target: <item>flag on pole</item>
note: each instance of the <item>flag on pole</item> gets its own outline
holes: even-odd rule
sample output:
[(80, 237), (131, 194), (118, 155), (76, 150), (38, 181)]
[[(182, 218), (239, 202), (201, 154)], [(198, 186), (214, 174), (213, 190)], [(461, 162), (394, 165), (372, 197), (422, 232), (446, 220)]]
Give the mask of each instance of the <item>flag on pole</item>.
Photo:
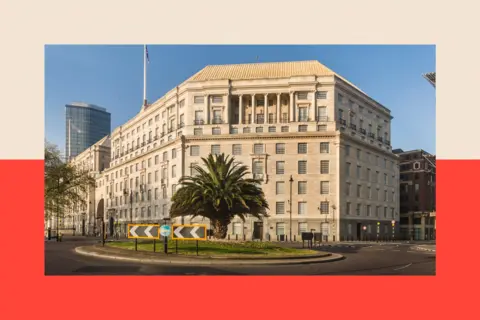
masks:
[(149, 63), (148, 47), (149, 46), (145, 46), (146, 54), (147, 63)]

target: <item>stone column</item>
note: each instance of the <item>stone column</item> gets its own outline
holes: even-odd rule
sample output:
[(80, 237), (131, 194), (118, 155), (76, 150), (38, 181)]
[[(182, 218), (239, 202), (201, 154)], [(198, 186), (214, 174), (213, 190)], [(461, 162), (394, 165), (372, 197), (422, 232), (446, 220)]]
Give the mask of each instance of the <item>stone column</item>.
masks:
[(230, 97), (231, 97), (229, 93), (227, 93), (226, 97), (227, 101), (226, 101), (224, 113), (224, 123), (230, 123), (230, 111), (231, 113), (230, 106)]
[(316, 115), (316, 90), (314, 90), (312, 94), (313, 94), (312, 100), (311, 111), (310, 109), (309, 115), (310, 121), (315, 121)]
[(252, 108), (251, 123), (254, 124), (255, 122), (255, 110), (256, 112), (255, 107), (255, 94), (253, 94), (251, 95), (252, 99)]
[(279, 93), (277, 93), (277, 105), (276, 114), (277, 120), (276, 118), (276, 123), (280, 123), (281, 114), (280, 113), (280, 108), (281, 94)]
[(264, 101), (264, 124), (268, 123), (267, 122), (268, 114), (268, 94), (263, 95), (265, 96)]
[(243, 106), (242, 97), (243, 97), (241, 93), (239, 96), (239, 124), (242, 124), (243, 122)]
[(209, 95), (207, 94), (205, 94), (204, 112), (204, 124), (208, 124), (209, 122)]
[(290, 107), (289, 114), (290, 112), (289, 118), (289, 122), (293, 122), (295, 121), (294, 116), (294, 92), (290, 92)]

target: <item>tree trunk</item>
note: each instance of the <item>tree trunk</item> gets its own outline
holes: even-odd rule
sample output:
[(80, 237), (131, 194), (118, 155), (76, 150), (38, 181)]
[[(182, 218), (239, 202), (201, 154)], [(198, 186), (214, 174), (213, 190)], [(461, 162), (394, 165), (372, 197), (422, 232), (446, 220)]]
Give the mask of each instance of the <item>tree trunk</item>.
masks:
[(213, 237), (217, 239), (225, 239), (227, 235), (228, 230), (228, 226), (230, 222), (229, 220), (211, 220), (211, 221), (213, 228)]

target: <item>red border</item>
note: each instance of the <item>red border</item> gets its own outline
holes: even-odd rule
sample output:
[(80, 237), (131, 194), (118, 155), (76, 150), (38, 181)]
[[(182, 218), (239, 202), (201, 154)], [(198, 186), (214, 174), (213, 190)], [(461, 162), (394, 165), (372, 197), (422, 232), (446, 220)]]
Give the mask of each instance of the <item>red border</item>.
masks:
[[(79, 276), (65, 277), (44, 276), (43, 205), (43, 160), (20, 160), (16, 161), (0, 161), (1, 182), (0, 187), (0, 211), (3, 215), (1, 264), (2, 318), (26, 319), (41, 316), (72, 319), (138, 319), (155, 317), (161, 319), (168, 317), (204, 319), (308, 319), (331, 317), (338, 319), (386, 318), (391, 319), (431, 319), (437, 316), (470, 319), (475, 317), (478, 298), (477, 286), (480, 269), (477, 261), (478, 245), (476, 237), (480, 223), (477, 201), (479, 197), (480, 161), (460, 161), (438, 160), (438, 231), (437, 277), (349, 277), (345, 276), (327, 277), (298, 276), (270, 277), (178, 277)], [(185, 294), (185, 288), (191, 286), (204, 291), (191, 297)], [(142, 288), (142, 295), (131, 288)]]

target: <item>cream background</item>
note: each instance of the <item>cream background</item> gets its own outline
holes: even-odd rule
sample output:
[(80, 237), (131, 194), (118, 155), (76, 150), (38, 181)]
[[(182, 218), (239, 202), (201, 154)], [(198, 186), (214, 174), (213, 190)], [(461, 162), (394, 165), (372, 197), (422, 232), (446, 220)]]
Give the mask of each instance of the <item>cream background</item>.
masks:
[[(439, 79), (437, 86), (437, 159), (463, 159), (480, 158), (480, 148), (477, 142), (480, 111), (475, 96), (480, 73), (478, 36), (474, 30), (480, 29), (477, 14), (479, 5), (473, 1), (456, 1), (454, 6), (449, 2), (404, 0), (398, 1), (373, 0), (328, 2), (315, 0), (290, 2), (247, 0), (240, 2), (216, 0), (170, 2), (164, 1), (140, 1), (86, 0), (79, 2), (47, 0), (39, 1), (3, 0), (0, 6), (0, 37), (2, 45), (0, 52), (0, 87), (2, 105), (0, 109), (0, 159), (42, 159), (44, 142), (44, 44), (116, 44), (120, 43), (215, 44), (436, 44)], [(451, 110), (459, 113), (453, 117)]]

